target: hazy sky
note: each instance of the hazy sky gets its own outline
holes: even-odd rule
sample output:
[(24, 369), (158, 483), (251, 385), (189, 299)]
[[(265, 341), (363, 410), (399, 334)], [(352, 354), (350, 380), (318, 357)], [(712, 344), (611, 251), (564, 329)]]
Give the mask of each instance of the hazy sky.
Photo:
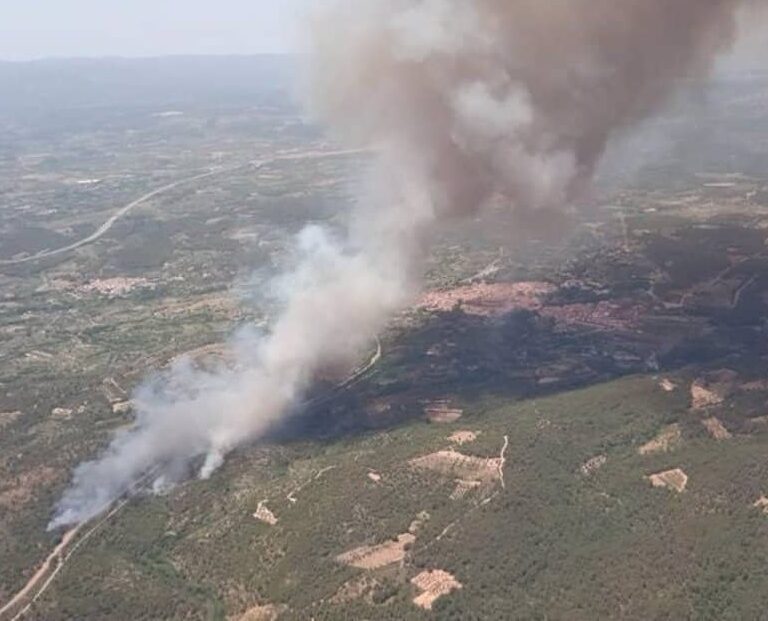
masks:
[(149, 56), (171, 54), (223, 54), (291, 51), (294, 47), (297, 27), (306, 8), (324, 0), (0, 0), (0, 59), (11, 60), (56, 56)]
[[(333, 0), (0, 0), (0, 60), (18, 60), (45, 57), (102, 56), (154, 56), (172, 54), (240, 54), (293, 51), (302, 17), (310, 7), (318, 6)], [(752, 42), (738, 53), (739, 65), (748, 64), (765, 68), (768, 55), (768, 30), (763, 26), (757, 36), (753, 33)], [(768, 19), (768, 11), (756, 20), (764, 26)], [(751, 15), (746, 23), (754, 23), (756, 15)]]

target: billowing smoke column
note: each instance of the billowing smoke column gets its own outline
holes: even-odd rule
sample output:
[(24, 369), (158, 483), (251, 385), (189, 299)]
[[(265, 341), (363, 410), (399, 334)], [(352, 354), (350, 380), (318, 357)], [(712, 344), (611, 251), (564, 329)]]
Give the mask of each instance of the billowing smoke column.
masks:
[(425, 237), (437, 220), (474, 212), (492, 199), (501, 199), (518, 213), (548, 217), (572, 203), (587, 186), (611, 136), (654, 112), (682, 78), (706, 74), (717, 54), (732, 42), (736, 0), (346, 0), (315, 18), (311, 77), (314, 112), (346, 140), (375, 150), (378, 155), (345, 240), (335, 240), (316, 228), (305, 231), (298, 240), (302, 258), (294, 271), (279, 280), (283, 309), (266, 337), (236, 336), (237, 365), (215, 371), (196, 370), (189, 362), (178, 362), (163, 381), (151, 380), (136, 392), (137, 420), (133, 428), (119, 433), (101, 458), (77, 467), (72, 485), (60, 501), (51, 528), (91, 519), (144, 475), (153, 477), (158, 485), (179, 479), (195, 459), (204, 459), (199, 476), (208, 477), (232, 448), (257, 438), (295, 406), (320, 366), (354, 361), (394, 311), (407, 304), (417, 287)]

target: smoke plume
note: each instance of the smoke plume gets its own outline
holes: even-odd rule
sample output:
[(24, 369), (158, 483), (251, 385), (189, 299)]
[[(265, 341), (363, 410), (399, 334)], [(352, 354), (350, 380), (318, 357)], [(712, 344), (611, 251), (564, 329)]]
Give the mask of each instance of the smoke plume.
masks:
[(346, 141), (378, 153), (345, 239), (337, 240), (315, 227), (304, 232), (298, 242), (302, 257), (295, 270), (280, 279), (282, 310), (266, 336), (237, 335), (237, 364), (210, 372), (181, 361), (161, 380), (148, 381), (136, 394), (137, 420), (132, 428), (117, 435), (100, 459), (77, 467), (72, 485), (59, 503), (51, 528), (90, 519), (128, 489), (132, 482), (150, 473), (158, 487), (179, 479), (196, 459), (204, 460), (198, 475), (207, 478), (235, 446), (258, 438), (296, 405), (322, 365), (351, 362), (365, 349), (393, 312), (407, 304), (418, 287), (421, 259), (430, 230), (438, 220), (473, 213), (492, 200), (502, 201), (518, 213), (544, 222), (574, 203), (587, 187), (611, 137), (655, 112), (684, 78), (704, 76), (734, 36), (737, 0), (343, 0), (313, 19), (310, 83), (312, 111)]

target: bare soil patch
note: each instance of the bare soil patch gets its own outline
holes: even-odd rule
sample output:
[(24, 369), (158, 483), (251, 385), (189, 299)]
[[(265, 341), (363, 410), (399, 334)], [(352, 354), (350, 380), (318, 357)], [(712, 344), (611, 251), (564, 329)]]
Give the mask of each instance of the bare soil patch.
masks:
[(267, 524), (273, 526), (278, 523), (278, 519), (272, 511), (266, 507), (266, 501), (262, 501), (258, 504), (256, 512), (253, 515), (254, 518)]
[(462, 480), (460, 479), (456, 481), (456, 486), (450, 497), (451, 500), (459, 500), (465, 497), (469, 493), (483, 486), (483, 482), (478, 480)]
[(664, 391), (667, 392), (672, 392), (677, 389), (677, 385), (674, 382), (667, 378), (663, 378), (659, 383), (659, 387)]
[(590, 476), (595, 473), (603, 467), (607, 462), (607, 456), (602, 454), (591, 458), (584, 463), (580, 468), (580, 472), (585, 476)]
[(419, 307), (430, 311), (445, 312), (460, 308), (465, 314), (485, 316), (497, 316), (506, 314), (516, 310), (536, 310), (542, 307), (544, 297), (556, 290), (552, 285), (542, 282), (519, 282), (515, 283), (481, 283), (468, 285), (445, 291), (434, 291), (426, 293), (418, 304)]
[(126, 278), (118, 277), (106, 279), (96, 279), (79, 288), (82, 293), (97, 293), (111, 298), (123, 296), (135, 289), (153, 287), (154, 285), (144, 278)]
[(681, 426), (676, 423), (663, 428), (655, 438), (638, 448), (638, 454), (645, 455), (671, 451), (679, 445), (682, 439), (682, 433)]
[(398, 536), (397, 539), (373, 546), (361, 546), (337, 556), (336, 560), (341, 563), (365, 570), (373, 570), (403, 561), (406, 554), (406, 548), (415, 542), (416, 538), (412, 533), (405, 533)]
[(434, 603), (437, 599), (450, 593), (455, 590), (463, 588), (463, 585), (451, 574), (443, 570), (431, 570), (423, 572), (412, 578), (411, 582), (421, 593), (412, 601), (415, 605), (425, 610), (431, 610)]
[(231, 618), (240, 621), (276, 621), (282, 613), (286, 611), (287, 607), (283, 605), (266, 604), (252, 607), (241, 616)]
[(73, 409), (61, 407), (57, 407), (52, 409), (51, 416), (54, 420), (70, 420), (73, 414)]
[(454, 432), (448, 439), (449, 441), (460, 446), (469, 443), (474, 442), (477, 438), (478, 434), (475, 432), (464, 430)]
[(678, 468), (650, 475), (647, 477), (653, 487), (660, 488), (666, 488), (674, 491), (678, 493), (684, 492), (687, 486), (688, 481), (688, 477), (683, 470)]
[(431, 515), (426, 511), (421, 511), (411, 523), (409, 527), (408, 532), (415, 535), (419, 531), (423, 525), (431, 519)]
[(133, 407), (133, 401), (122, 401), (124, 402), (113, 403), (112, 408), (113, 414), (122, 416), (127, 414), (132, 411)]
[(102, 383), (102, 390), (108, 401), (112, 404), (125, 401), (128, 399), (128, 394), (113, 377), (106, 377)]
[(768, 497), (762, 495), (758, 500), (753, 503), (753, 507), (760, 509), (764, 514), (768, 515)]
[(721, 404), (735, 391), (738, 377), (737, 373), (728, 369), (721, 370), (708, 373), (696, 379), (691, 386), (691, 405), (692, 409), (697, 410), (703, 409)]
[(428, 470), (463, 481), (479, 481), (484, 484), (500, 481), (500, 468), (502, 464), (500, 458), (483, 458), (465, 455), (454, 450), (446, 450), (413, 459), (409, 462), (410, 466), (418, 470)]
[(702, 421), (702, 423), (712, 438), (716, 440), (723, 440), (731, 438), (732, 436), (719, 419), (715, 417), (711, 417)]

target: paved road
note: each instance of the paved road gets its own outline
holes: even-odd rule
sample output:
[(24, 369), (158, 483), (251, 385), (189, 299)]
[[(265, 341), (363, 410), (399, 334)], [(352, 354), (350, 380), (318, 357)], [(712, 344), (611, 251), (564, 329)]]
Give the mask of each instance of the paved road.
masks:
[(360, 150), (340, 150), (336, 151), (321, 151), (280, 154), (272, 158), (256, 160), (243, 164), (212, 170), (173, 182), (147, 193), (119, 209), (91, 235), (65, 246), (56, 249), (43, 251), (36, 254), (16, 259), (0, 260), (0, 265), (17, 265), (36, 261), (67, 253), (96, 241), (112, 228), (116, 222), (132, 210), (148, 201), (174, 189), (204, 179), (243, 169), (251, 168), (255, 170), (276, 162), (306, 159), (319, 159), (332, 156), (360, 154), (365, 152)]
[[(9, 621), (17, 621), (23, 617), (48, 589), (59, 573), (79, 548), (93, 535), (103, 527), (128, 504), (133, 494), (145, 486), (158, 470), (157, 465), (138, 480), (131, 484), (125, 494), (114, 503), (104, 507), (102, 517), (77, 540), (77, 535), (87, 524), (82, 522), (65, 533), (61, 541), (20, 591), (0, 609), (0, 621), (4, 615), (16, 613)], [(329, 400), (342, 391), (356, 384), (378, 363), (382, 355), (382, 345), (377, 337), (375, 350), (367, 361), (351, 372), (349, 376), (333, 388), (328, 395), (303, 404), (306, 407), (316, 406), (321, 402)], [(506, 446), (502, 451), (502, 465), (504, 456)], [(289, 500), (295, 502), (289, 493)], [(17, 613), (16, 610), (25, 604)]]
[(176, 188), (201, 179), (232, 171), (241, 166), (210, 171), (177, 181), (158, 188), (144, 195), (119, 209), (92, 234), (69, 245), (52, 250), (48, 250), (26, 257), (7, 260), (0, 260), (0, 265), (16, 265), (35, 261), (67, 253), (96, 241), (112, 228), (115, 223), (133, 209), (149, 200)]
[[(58, 563), (57, 568), (60, 566), (63, 553), (69, 544), (75, 537), (81, 526), (79, 525), (65, 533), (61, 541), (54, 549), (39, 568), (28, 581), (24, 587), (7, 603), (0, 610), (0, 619), (4, 614), (12, 612), (31, 595), (33, 590), (43, 579), (53, 567), (54, 563)], [(12, 618), (16, 619), (19, 615), (18, 614)]]
[[(98, 530), (105, 526), (110, 519), (120, 512), (130, 499), (130, 495), (121, 499), (88, 531), (79, 539), (75, 541), (76, 536), (85, 523), (78, 525), (66, 533), (61, 541), (27, 583), (10, 601), (0, 608), (0, 618), (9, 613), (26, 601), (27, 605), (13, 617), (12, 621), (20, 619), (45, 592), (61, 570), (78, 548)], [(359, 154), (364, 152), (357, 150), (346, 150), (327, 152), (306, 152), (282, 154), (270, 159), (256, 161), (206, 172), (165, 185), (144, 195), (121, 208), (91, 235), (70, 245), (21, 259), (0, 262), (0, 264), (19, 264), (65, 253), (96, 241), (110, 229), (116, 221), (135, 207), (170, 190), (195, 181), (221, 174), (251, 167), (257, 169), (277, 161), (308, 159), (317, 159), (329, 156)], [(335, 387), (334, 393), (349, 387), (358, 381), (378, 362), (382, 355), (381, 344), (377, 338), (377, 347), (371, 358), (364, 364), (359, 367), (345, 380)], [(157, 468), (153, 468), (149, 473), (129, 487), (134, 488), (142, 486)]]

